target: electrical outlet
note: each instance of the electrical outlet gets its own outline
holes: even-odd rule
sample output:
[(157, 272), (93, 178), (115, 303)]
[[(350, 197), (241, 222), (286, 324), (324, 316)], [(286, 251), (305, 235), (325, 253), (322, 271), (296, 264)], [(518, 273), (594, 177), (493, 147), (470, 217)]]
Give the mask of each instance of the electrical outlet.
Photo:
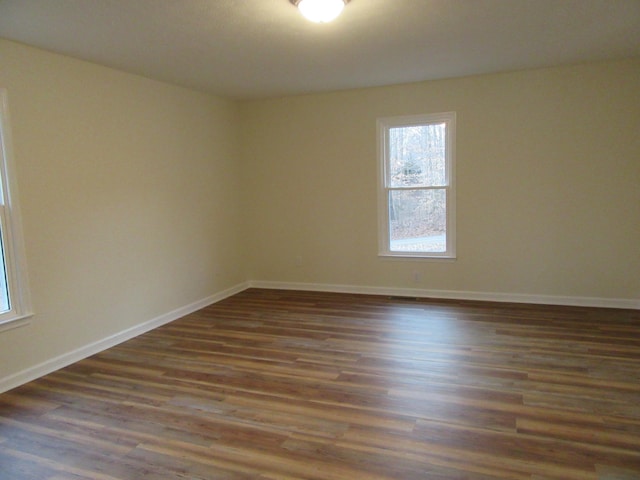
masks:
[(422, 275), (421, 273), (416, 271), (417, 272), (413, 272), (413, 279), (414, 283), (421, 283), (422, 279)]
[(303, 256), (299, 255), (295, 257), (295, 265), (298, 267), (302, 266), (302, 257)]

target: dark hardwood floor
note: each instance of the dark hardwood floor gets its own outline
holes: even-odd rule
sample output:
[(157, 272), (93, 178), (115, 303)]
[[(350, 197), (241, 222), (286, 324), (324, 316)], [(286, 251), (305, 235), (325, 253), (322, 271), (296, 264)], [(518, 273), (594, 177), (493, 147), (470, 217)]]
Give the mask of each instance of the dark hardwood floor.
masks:
[(640, 311), (449, 301), (397, 299), (387, 297), (252, 289), (0, 396), (0, 478), (13, 480), (290, 479), (577, 480), (640, 480)]

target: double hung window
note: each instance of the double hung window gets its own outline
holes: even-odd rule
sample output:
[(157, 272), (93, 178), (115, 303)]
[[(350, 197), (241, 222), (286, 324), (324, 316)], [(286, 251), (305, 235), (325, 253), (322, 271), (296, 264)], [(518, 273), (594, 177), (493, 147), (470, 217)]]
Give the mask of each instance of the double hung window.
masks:
[(12, 167), (6, 90), (0, 89), (0, 330), (16, 321), (23, 319), (31, 315), (26, 272), (26, 266), (19, 211), (17, 204), (16, 184)]
[(455, 151), (455, 112), (378, 119), (379, 165), (379, 253), (383, 256), (441, 258), (455, 258), (455, 182), (454, 173)]

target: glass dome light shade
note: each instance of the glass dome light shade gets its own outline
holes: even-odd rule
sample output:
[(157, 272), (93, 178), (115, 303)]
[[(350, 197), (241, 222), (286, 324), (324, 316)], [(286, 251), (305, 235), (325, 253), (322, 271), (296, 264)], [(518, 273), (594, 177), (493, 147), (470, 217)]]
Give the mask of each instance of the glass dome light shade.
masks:
[(326, 23), (331, 21), (338, 17), (344, 8), (345, 2), (344, 0), (299, 0), (298, 7), (303, 16), (309, 20), (318, 23)]

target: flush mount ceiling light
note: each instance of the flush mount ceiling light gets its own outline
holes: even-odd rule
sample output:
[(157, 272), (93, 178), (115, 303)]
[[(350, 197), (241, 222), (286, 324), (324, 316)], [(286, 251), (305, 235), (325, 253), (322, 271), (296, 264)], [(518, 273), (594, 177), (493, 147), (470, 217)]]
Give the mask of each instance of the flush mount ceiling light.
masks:
[(289, 0), (293, 5), (297, 6), (304, 17), (311, 21), (318, 23), (327, 23), (337, 18), (342, 11), (344, 7), (350, 0)]

